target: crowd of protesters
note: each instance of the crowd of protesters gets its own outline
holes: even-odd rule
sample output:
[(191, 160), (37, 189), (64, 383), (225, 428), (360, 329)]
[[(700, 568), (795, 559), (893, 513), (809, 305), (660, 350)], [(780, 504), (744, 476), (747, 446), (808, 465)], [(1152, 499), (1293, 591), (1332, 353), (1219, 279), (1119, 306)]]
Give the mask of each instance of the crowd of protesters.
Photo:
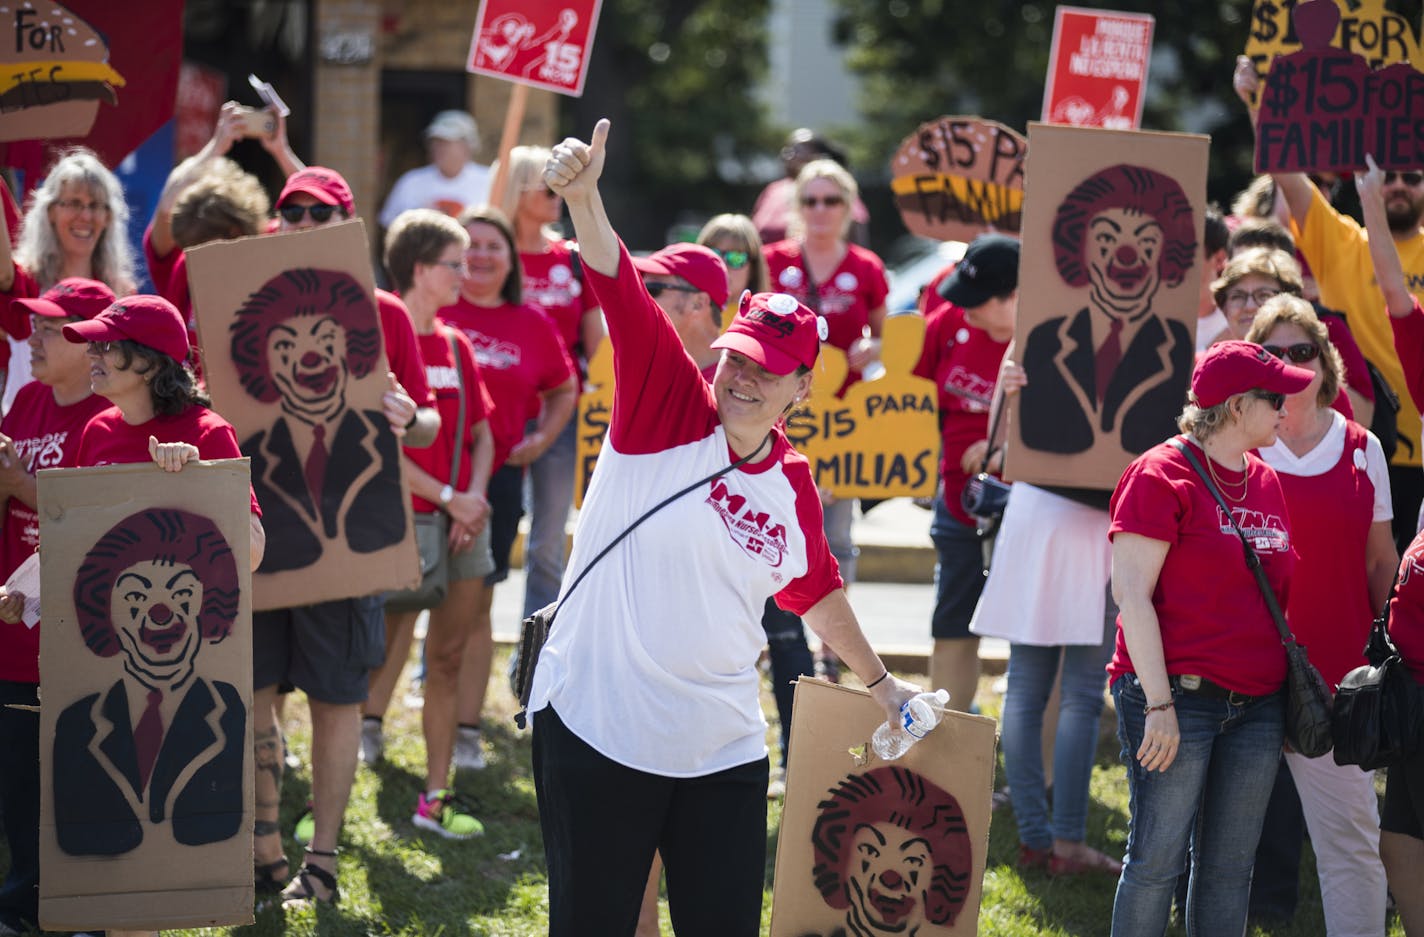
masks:
[[(515, 147), (492, 205), (489, 168), (473, 162), (480, 135), (469, 115), (445, 110), (425, 130), (431, 164), (402, 176), (380, 212), (387, 291), (373, 297), (390, 372), (380, 414), (396, 438), (415, 513), (448, 516), (449, 591), (430, 612), (419, 655), (425, 776), (410, 822), (452, 840), (481, 835), (487, 823), (453, 792), (455, 772), (485, 767), (481, 721), (494, 653), (491, 607), (527, 513), (525, 615), (558, 599), (603, 546), (674, 489), (719, 469), (794, 520), (788, 578), (717, 545), (714, 501), (689, 500), (648, 523), (640, 577), (615, 552), (564, 609), (533, 686), (534, 771), (550, 872), (551, 933), (654, 933), (661, 863), (677, 933), (758, 933), (768, 792), (780, 792), (788, 755), (792, 679), (847, 667), (891, 714), (918, 688), (887, 674), (844, 597), (855, 576), (854, 503), (821, 493), (784, 435), (783, 416), (806, 395), (822, 341), (847, 354), (846, 388), (877, 366), (889, 284), (883, 262), (863, 245), (868, 217), (842, 153), (814, 132), (796, 131), (781, 152), (787, 175), (769, 185), (749, 214), (716, 215), (697, 239), (634, 258), (610, 227), (598, 190), (608, 125), (552, 148)], [(981, 636), (1010, 643), (1002, 724), (1006, 797), (1018, 825), (1018, 866), (1055, 876), (1116, 875), (1113, 934), (1162, 933), (1175, 900), (1190, 932), (1240, 933), (1248, 918), (1293, 915), (1301, 842), (1310, 833), (1330, 937), (1383, 934), (1390, 900), (1411, 937), (1424, 935), (1424, 756), (1390, 769), (1382, 808), (1371, 773), (1294, 753), (1282, 742), (1284, 658), (1257, 585), (1194, 462), (1199, 460), (1236, 512), (1264, 519), (1251, 537), (1290, 625), (1331, 687), (1361, 662), (1372, 618), (1383, 611), (1411, 669), (1424, 683), (1424, 592), (1419, 410), (1424, 401), (1424, 172), (1379, 169), (1356, 175), (1363, 224), (1331, 204), (1339, 185), (1297, 173), (1257, 178), (1224, 215), (1204, 218), (1195, 364), (1175, 436), (1141, 453), (1112, 491), (1014, 483), (990, 552), (960, 493), (976, 472), (1003, 472), (1002, 407), (1032, 383), (1016, 344), (1020, 243), (1006, 234), (983, 235), (921, 292), (927, 338), (915, 373), (936, 383), (942, 436), (940, 483), (927, 529), (937, 554), (929, 679), (965, 711), (974, 706)], [(205, 148), (173, 169), (141, 246), (155, 294), (141, 295), (120, 182), (90, 151), (64, 152), (0, 230), (0, 366), (6, 378), (0, 425), (0, 581), (38, 549), (37, 470), (151, 460), (171, 472), (194, 460), (252, 455), (205, 396), (184, 250), (210, 241), (324, 227), (359, 216), (350, 188), (336, 169), (305, 166), (288, 145), (281, 117), (261, 143), (287, 179), (275, 202), (226, 155), (245, 131), (229, 103)], [(253, 614), (254, 882), (261, 895), (289, 906), (338, 900), (337, 846), (357, 767), (384, 758), (387, 708), (414, 648), (418, 613), (372, 594)], [(11, 864), (0, 893), (0, 937), (36, 926), (39, 827), (39, 630), (21, 624), (22, 595), (0, 591), (0, 799)], [(618, 406), (566, 561), (575, 473), (574, 415), (592, 354), (612, 343)], [(1087, 845), (1087, 810), (1098, 724), (1107, 697), (1115, 706), (1131, 812), (1124, 857)], [(294, 871), (282, 850), (283, 701), (300, 688), (311, 712), (311, 803), (296, 832), (306, 854)], [(771, 768), (757, 696), (761, 650), (767, 649), (780, 722), (779, 771)], [(264, 558), (263, 512), (284, 510), (253, 475), (252, 569)], [(632, 728), (617, 717), (638, 696), (661, 720)], [(1233, 81), (1249, 101), (1255, 73), (1243, 63)], [(1397, 424), (1380, 394), (1405, 396)], [(569, 208), (576, 242), (558, 227)], [(822, 639), (817, 662), (805, 626)]]

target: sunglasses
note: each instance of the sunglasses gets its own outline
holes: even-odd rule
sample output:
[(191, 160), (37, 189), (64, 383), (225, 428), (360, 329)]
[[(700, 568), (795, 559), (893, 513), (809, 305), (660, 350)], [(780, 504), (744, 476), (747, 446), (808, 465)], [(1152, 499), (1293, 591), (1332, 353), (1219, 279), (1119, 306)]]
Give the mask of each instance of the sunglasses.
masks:
[(808, 196), (800, 199), (801, 206), (805, 208), (815, 208), (819, 206), (829, 207), (839, 207), (845, 203), (845, 199), (839, 195), (830, 195), (822, 197)]
[(320, 203), (307, 205), (301, 205), (289, 204), (281, 206), (278, 210), (281, 217), (289, 224), (299, 223), (305, 215), (309, 213), (313, 221), (319, 225), (329, 221), (337, 210), (337, 206)]
[(1284, 393), (1266, 391), (1257, 389), (1248, 392), (1248, 396), (1265, 401), (1276, 411), (1282, 410), (1285, 404), (1286, 396)]
[(1288, 359), (1294, 364), (1303, 364), (1317, 359), (1321, 353), (1321, 349), (1313, 343), (1297, 343), (1289, 346), (1267, 345), (1262, 346), (1267, 352), (1282, 360)]
[(671, 291), (695, 294), (703, 291), (694, 286), (668, 283), (662, 282), (644, 283), (648, 293), (656, 300), (664, 291)]
[(1263, 305), (1272, 298), (1280, 294), (1281, 290), (1272, 288), (1261, 288), (1250, 292), (1235, 290), (1227, 293), (1225, 297), (1226, 306), (1235, 307), (1244, 306), (1248, 300), (1254, 300), (1257, 306)]
[(747, 265), (749, 261), (749, 253), (746, 251), (725, 251), (717, 250), (716, 252), (724, 261), (729, 270), (737, 270), (741, 269)]
[(87, 352), (102, 356), (119, 347), (119, 341), (92, 341), (87, 343)]
[(1413, 171), (1403, 172), (1396, 172), (1390, 171), (1384, 173), (1384, 180), (1385, 184), (1392, 184), (1398, 180), (1411, 187), (1418, 187), (1424, 180), (1424, 172)]

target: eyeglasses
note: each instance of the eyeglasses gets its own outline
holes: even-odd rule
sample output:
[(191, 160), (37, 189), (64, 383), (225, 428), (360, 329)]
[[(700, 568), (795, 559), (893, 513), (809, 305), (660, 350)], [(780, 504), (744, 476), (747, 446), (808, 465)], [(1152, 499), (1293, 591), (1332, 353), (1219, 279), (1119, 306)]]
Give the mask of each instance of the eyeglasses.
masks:
[(105, 203), (97, 202), (87, 202), (77, 199), (58, 200), (52, 204), (59, 208), (77, 214), (82, 214), (86, 212), (96, 215), (106, 214), (109, 210), (109, 206)]
[(1245, 305), (1248, 300), (1253, 300), (1257, 306), (1263, 305), (1272, 298), (1280, 294), (1281, 290), (1274, 288), (1260, 288), (1253, 291), (1234, 290), (1227, 293), (1224, 301), (1228, 307), (1240, 307)]
[(1396, 172), (1390, 171), (1384, 173), (1384, 180), (1385, 184), (1392, 184), (1398, 180), (1411, 187), (1418, 187), (1424, 180), (1424, 172), (1413, 171), (1403, 172)]
[(660, 282), (653, 282), (649, 283), (645, 283), (645, 287), (650, 295), (656, 300), (663, 292), (668, 291), (680, 292), (693, 294), (703, 292), (695, 286)]
[(111, 351), (116, 349), (119, 345), (119, 341), (90, 341), (87, 345), (87, 350), (89, 353), (101, 356), (107, 354)]
[(800, 203), (803, 208), (815, 208), (819, 206), (823, 206), (829, 208), (842, 206), (845, 202), (844, 196), (836, 195), (830, 195), (821, 197), (811, 196), (805, 196), (800, 199)]
[(1254, 389), (1248, 392), (1248, 396), (1265, 401), (1276, 411), (1282, 410), (1285, 404), (1286, 398), (1285, 394), (1277, 392), (1270, 392), (1258, 389)]
[(337, 210), (337, 206), (320, 203), (315, 203), (307, 205), (288, 204), (281, 206), (278, 210), (283, 220), (290, 224), (296, 224), (302, 221), (303, 216), (309, 213), (313, 221), (319, 225), (329, 221)]
[(729, 270), (739, 270), (746, 266), (749, 262), (749, 253), (746, 251), (726, 251), (716, 250), (715, 252), (722, 258)]
[(1264, 349), (1269, 353), (1282, 360), (1289, 359), (1292, 363), (1303, 364), (1317, 359), (1321, 353), (1321, 349), (1313, 343), (1297, 343), (1289, 346), (1263, 345)]
[(468, 265), (466, 261), (462, 260), (460, 261), (435, 261), (434, 265), (444, 266), (457, 273), (463, 274), (468, 271)]

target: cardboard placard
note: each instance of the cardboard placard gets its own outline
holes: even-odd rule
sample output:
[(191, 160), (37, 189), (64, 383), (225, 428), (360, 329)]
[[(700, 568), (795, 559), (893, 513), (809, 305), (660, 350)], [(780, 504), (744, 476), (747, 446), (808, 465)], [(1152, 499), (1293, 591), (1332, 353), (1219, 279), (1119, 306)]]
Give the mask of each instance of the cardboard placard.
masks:
[(233, 424), (243, 453), (252, 459), (253, 486), (262, 509), (268, 542), (261, 569), (254, 575), (255, 609), (277, 609), (404, 588), (420, 578), (408, 489), (397, 440), (381, 409), (388, 373), (364, 226), (357, 220), (305, 231), (211, 243), (185, 252), (205, 373), (214, 408)]
[(0, 141), (80, 137), (88, 134), (96, 119), (100, 102), (118, 104), (114, 86), (124, 86), (125, 80), (109, 63), (109, 50), (105, 36), (79, 16), (53, 0), (37, 5), (35, 0), (19, 0), (0, 10), (0, 25), (5, 39), (0, 59)]
[(42, 544), (40, 879), (40, 923), (45, 930), (148, 930), (252, 923), (253, 913), (252, 649), (248, 461), (238, 459), (187, 464), (179, 473), (166, 473), (153, 463), (40, 471), (37, 481)]
[[(1373, 70), (1397, 63), (1412, 63), (1416, 69), (1424, 70), (1424, 46), (1421, 42), (1421, 23), (1418, 17), (1413, 21), (1393, 8), (1394, 0), (1333, 0), (1341, 18), (1328, 44), (1344, 52), (1362, 55)], [(1291, 16), (1297, 5), (1296, 0), (1255, 0), (1252, 6), (1249, 34), (1244, 53), (1253, 62), (1262, 88), (1275, 57), (1301, 50), (1302, 44)]]
[(1261, 93), (1255, 157), (1256, 172), (1350, 172), (1367, 169), (1366, 155), (1371, 154), (1384, 169), (1411, 170), (1424, 166), (1424, 74), (1404, 62), (1375, 71), (1363, 56), (1329, 46), (1330, 36), (1339, 29), (1341, 17), (1333, 0), (1311, 0), (1295, 8), (1293, 21), (1304, 48), (1275, 58)]
[(770, 937), (868, 937), (885, 934), (943, 937), (976, 934), (988, 845), (997, 728), (993, 719), (955, 712), (944, 712), (941, 723), (899, 760), (886, 763), (873, 754), (868, 741), (886, 715), (867, 693), (804, 677), (797, 680), (785, 801), (777, 847)]
[(588, 363), (588, 384), (578, 399), (576, 414), (576, 460), (574, 502), (576, 508), (581, 508), (609, 426), (614, 397), (613, 351), (610, 342), (603, 340)]
[(1141, 122), (1155, 20), (1151, 15), (1057, 6), (1042, 113), (1043, 122), (1122, 130), (1137, 129)]
[(1132, 458), (1174, 434), (1193, 368), (1209, 138), (1205, 136), (1062, 127), (1032, 123), (1028, 134), (1035, 157), (1028, 169), (1015, 346), (1029, 383), (1010, 400), (1006, 479), (1111, 490)]
[(848, 368), (846, 356), (840, 350), (824, 344), (814, 374), (810, 398), (787, 417), (787, 438), (809, 459), (817, 485), (838, 497), (890, 498), (932, 496), (937, 482), (940, 439), (935, 382), (912, 374), (924, 343), (925, 320), (918, 315), (887, 316), (882, 330), (882, 376), (853, 384), (839, 400), (834, 394), (844, 381)]
[(979, 117), (944, 116), (921, 125), (903, 141), (891, 161), (892, 189), (902, 220), (910, 233), (935, 239), (969, 241), (985, 231), (1019, 232), (1023, 197), (1023, 163), (1028, 148), (1025, 137), (1005, 125)]
[(602, 0), (481, 0), (467, 60), (467, 71), (578, 97), (582, 94)]

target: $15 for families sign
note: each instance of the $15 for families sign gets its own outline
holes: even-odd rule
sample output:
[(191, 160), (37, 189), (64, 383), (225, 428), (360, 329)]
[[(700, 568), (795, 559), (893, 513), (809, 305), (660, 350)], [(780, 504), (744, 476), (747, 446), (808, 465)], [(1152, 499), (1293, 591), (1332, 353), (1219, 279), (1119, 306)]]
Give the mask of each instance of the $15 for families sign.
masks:
[(467, 66), (468, 71), (574, 96), (582, 96), (601, 0), (482, 0), (476, 20)]

